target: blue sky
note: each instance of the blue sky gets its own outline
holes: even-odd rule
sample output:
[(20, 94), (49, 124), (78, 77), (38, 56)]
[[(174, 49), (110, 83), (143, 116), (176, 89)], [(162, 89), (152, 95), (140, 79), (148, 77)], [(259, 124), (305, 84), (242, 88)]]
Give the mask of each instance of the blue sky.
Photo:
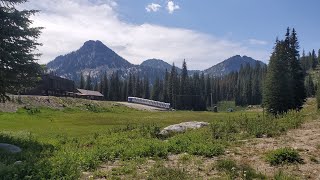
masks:
[(150, 58), (159, 58), (171, 63), (175, 63), (179, 66), (185, 58), (190, 69), (206, 69), (234, 55), (246, 55), (267, 62), (271, 53), (276, 37), (282, 38), (288, 26), (297, 30), (301, 48), (307, 51), (320, 48), (320, 26), (316, 19), (320, 16), (320, 1), (316, 0), (303, 1), (293, 0), (205, 0), (198, 1), (182, 0), (61, 0), (33, 0), (21, 7), (28, 9), (38, 9), (42, 12), (34, 17), (34, 26), (40, 26), (45, 27), (39, 41), (44, 45), (38, 49), (42, 55), (40, 62), (45, 64), (56, 57), (78, 49), (86, 40), (100, 40), (109, 47), (133, 64), (139, 64), (143, 61)]
[(255, 39), (268, 42), (268, 45), (265, 46), (266, 50), (270, 50), (277, 36), (282, 37), (287, 27), (295, 28), (300, 38), (301, 48), (305, 48), (308, 51), (314, 48), (316, 49), (320, 48), (320, 25), (319, 21), (320, 13), (320, 0), (310, 0), (306, 1), (298, 0), (201, 0), (201, 2), (193, 0), (178, 0), (174, 2), (179, 5), (180, 9), (175, 11), (174, 14), (169, 14), (164, 7), (159, 12), (149, 13), (144, 10), (146, 4), (153, 3), (164, 5), (167, 2), (163, 0), (156, 0), (152, 1), (148, 0), (131, 1), (125, 0), (119, 0), (119, 10), (121, 13), (121, 19), (130, 22), (138, 24), (147, 22), (148, 23), (161, 25), (171, 27), (186, 28), (238, 41), (244, 41), (248, 39)]

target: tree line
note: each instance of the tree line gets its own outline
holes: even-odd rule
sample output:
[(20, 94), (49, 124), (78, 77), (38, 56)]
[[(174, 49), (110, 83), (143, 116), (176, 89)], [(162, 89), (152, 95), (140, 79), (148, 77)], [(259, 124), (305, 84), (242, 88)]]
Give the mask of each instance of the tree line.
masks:
[(127, 97), (131, 96), (171, 103), (172, 108), (183, 110), (205, 110), (221, 101), (228, 100), (235, 100), (236, 104), (240, 106), (261, 104), (262, 100), (262, 90), (263, 80), (266, 74), (266, 66), (259, 63), (253, 66), (247, 64), (241, 67), (239, 72), (233, 72), (228, 75), (221, 77), (214, 77), (200, 73), (188, 74), (187, 64), (184, 60), (181, 73), (178, 72), (174, 63), (170, 71), (166, 71), (163, 79), (157, 77), (154, 82), (150, 82), (148, 77), (140, 77), (136, 74), (129, 74), (128, 78), (124, 79), (120, 77), (118, 72), (113, 72), (109, 78), (105, 73), (101, 78), (100, 82), (92, 82), (92, 78), (89, 74), (86, 79), (82, 74), (79, 83), (79, 87), (84, 89), (100, 91), (104, 95), (105, 100), (120, 101), (126, 101)]

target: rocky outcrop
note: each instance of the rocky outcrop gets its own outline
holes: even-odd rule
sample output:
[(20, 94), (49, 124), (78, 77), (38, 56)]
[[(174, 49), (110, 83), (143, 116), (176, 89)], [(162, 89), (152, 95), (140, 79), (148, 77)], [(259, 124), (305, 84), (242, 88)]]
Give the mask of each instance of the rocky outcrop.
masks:
[(171, 125), (163, 129), (159, 134), (163, 136), (167, 136), (171, 134), (184, 132), (189, 129), (196, 129), (204, 127), (209, 125), (209, 123), (205, 122), (199, 122), (193, 121), (195, 122), (185, 122), (178, 124)]
[(0, 149), (11, 153), (18, 153), (22, 151), (20, 147), (10, 144), (4, 143), (0, 143)]

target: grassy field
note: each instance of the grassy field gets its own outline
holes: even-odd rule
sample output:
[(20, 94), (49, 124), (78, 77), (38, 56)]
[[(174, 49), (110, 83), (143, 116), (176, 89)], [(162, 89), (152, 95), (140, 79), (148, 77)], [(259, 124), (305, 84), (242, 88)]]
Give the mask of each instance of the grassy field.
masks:
[[(189, 155), (181, 158), (182, 163), (197, 157), (210, 158), (223, 155), (226, 149), (232, 146), (241, 140), (259, 137), (272, 137), (280, 135), (290, 129), (299, 127), (303, 121), (305, 112), (299, 113), (290, 113), (282, 118), (262, 117), (262, 113), (254, 112), (237, 111), (232, 113), (224, 112), (215, 113), (211, 112), (196, 112), (186, 111), (164, 112), (155, 112), (139, 111), (112, 103), (105, 103), (99, 106), (89, 104), (57, 109), (28, 107), (19, 109), (17, 113), (0, 113), (0, 142), (11, 143), (19, 146), (24, 150), (20, 153), (14, 155), (0, 150), (0, 179), (67, 179), (88, 178), (80, 172), (90, 172), (90, 178), (106, 178), (116, 179), (125, 177), (159, 179), (158, 177), (181, 179), (192, 176), (185, 170), (169, 168), (162, 163), (170, 156), (185, 154)], [(167, 138), (159, 137), (158, 133), (160, 129), (168, 125), (186, 121), (203, 121), (211, 123), (209, 127), (172, 136)], [(119, 163), (123, 165), (111, 169), (111, 171), (101, 171), (100, 165), (110, 162)], [(136, 166), (152, 159), (155, 163), (145, 168), (145, 173), (140, 173)], [(221, 177), (231, 177), (228, 173), (221, 171)], [(15, 165), (16, 161), (23, 162)], [(193, 178), (198, 177), (194, 173)]]

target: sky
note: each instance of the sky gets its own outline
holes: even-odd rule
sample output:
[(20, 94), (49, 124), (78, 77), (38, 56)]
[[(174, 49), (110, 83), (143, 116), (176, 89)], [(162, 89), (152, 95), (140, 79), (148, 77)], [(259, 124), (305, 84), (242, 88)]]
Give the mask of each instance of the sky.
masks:
[(194, 0), (29, 0), (29, 2), (21, 5), (20, 9), (37, 9), (41, 12), (32, 17), (33, 25), (44, 27), (39, 41), (44, 45), (38, 48), (42, 55), (38, 63), (47, 63), (56, 57), (79, 49), (86, 40), (99, 40), (133, 64), (139, 64), (145, 60), (153, 58), (162, 59), (169, 63), (174, 63), (178, 66), (182, 66), (182, 62), (185, 58), (189, 69), (204, 70), (234, 55), (245, 55), (267, 63), (269, 59), (276, 37), (283, 38), (287, 27), (295, 28), (298, 34), (301, 48), (307, 51), (320, 48), (320, 24), (317, 20), (320, 16), (320, 0), (310, 0), (306, 1), (298, 0), (205, 0), (198, 1)]

